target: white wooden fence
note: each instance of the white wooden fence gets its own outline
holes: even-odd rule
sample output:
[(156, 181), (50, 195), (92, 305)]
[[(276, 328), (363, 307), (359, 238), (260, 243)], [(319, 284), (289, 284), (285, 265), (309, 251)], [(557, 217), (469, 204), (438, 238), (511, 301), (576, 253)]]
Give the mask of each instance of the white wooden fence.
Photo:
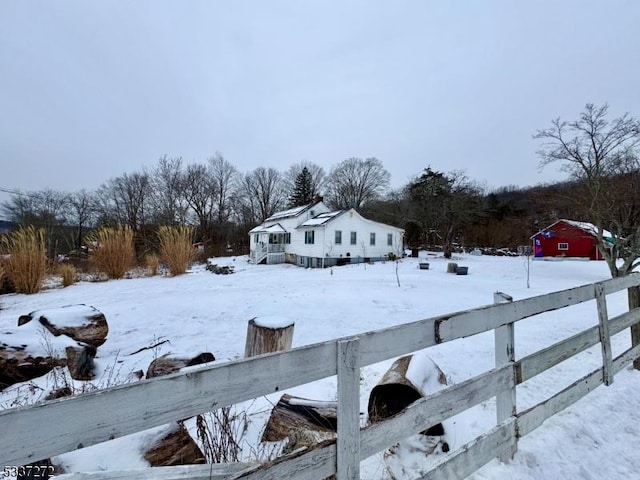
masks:
[[(323, 443), (313, 450), (301, 449), (267, 464), (256, 466), (238, 465), (163, 467), (134, 471), (70, 474), (64, 477), (76, 480), (87, 478), (106, 480), (152, 478), (165, 480), (183, 478), (206, 479), (320, 479), (336, 474), (338, 479), (358, 479), (360, 461), (391, 446), (399, 441), (493, 397), (497, 397), (497, 426), (456, 451), (443, 455), (439, 463), (422, 477), (426, 479), (464, 478), (495, 457), (509, 459), (516, 452), (518, 439), (537, 428), (548, 418), (575, 402), (602, 383), (611, 384), (615, 374), (640, 355), (640, 345), (635, 345), (616, 358), (612, 357), (610, 336), (640, 324), (640, 308), (608, 319), (605, 295), (640, 285), (640, 276), (633, 275), (512, 302), (503, 294), (496, 294), (496, 304), (294, 349), (288, 352), (259, 356), (115, 387), (83, 395), (0, 412), (0, 464), (21, 465), (199, 414), (334, 375), (338, 377), (338, 440)], [(436, 345), (495, 329), (496, 347), (496, 368), (417, 401), (401, 413), (382, 423), (359, 429), (359, 371), (361, 367)], [(598, 325), (520, 359), (515, 357), (513, 324), (524, 318), (596, 299)], [(602, 366), (546, 400), (524, 411), (517, 411), (515, 391), (517, 385), (598, 343), (602, 346)]]

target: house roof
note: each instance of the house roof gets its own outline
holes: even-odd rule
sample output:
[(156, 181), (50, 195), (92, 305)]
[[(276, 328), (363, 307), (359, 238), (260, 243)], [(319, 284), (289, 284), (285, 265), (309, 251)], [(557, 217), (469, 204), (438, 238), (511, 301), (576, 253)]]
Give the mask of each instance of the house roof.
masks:
[[(571, 225), (580, 229), (590, 234), (595, 237), (597, 237), (598, 229), (594, 224), (587, 222), (578, 221), (565, 219), (560, 219), (541, 230), (530, 237), (533, 238), (540, 234), (543, 234), (559, 223), (565, 223)], [(613, 241), (614, 237), (609, 231), (603, 229), (603, 238), (609, 242)]]
[(249, 233), (286, 233), (286, 230), (278, 223), (265, 227), (261, 225), (260, 225), (256, 227), (249, 231)]
[(327, 223), (333, 219), (347, 211), (346, 209), (337, 211), (322, 213), (312, 218), (307, 220), (298, 226), (298, 228), (310, 227), (323, 225)]
[(348, 209), (330, 212), (322, 213), (300, 224), (297, 228), (307, 228), (317, 226), (323, 226), (344, 214), (348, 212), (352, 212), (352, 215), (356, 215), (361, 221), (372, 224), (382, 225), (382, 226), (404, 232), (403, 229), (371, 220), (360, 215), (354, 208)]
[(306, 205), (296, 207), (286, 210), (275, 213), (266, 219), (265, 219), (263, 223), (267, 223), (275, 221), (286, 218), (294, 217), (298, 216), (318, 204), (322, 202), (322, 197), (317, 197), (312, 202)]

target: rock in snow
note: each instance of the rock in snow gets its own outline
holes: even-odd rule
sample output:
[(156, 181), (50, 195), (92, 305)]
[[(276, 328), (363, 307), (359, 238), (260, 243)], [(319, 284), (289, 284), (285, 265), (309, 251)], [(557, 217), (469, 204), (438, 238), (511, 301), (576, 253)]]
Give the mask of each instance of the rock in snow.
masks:
[(105, 342), (109, 330), (106, 318), (103, 313), (91, 306), (81, 304), (77, 305), (70, 305), (59, 308), (36, 311), (20, 316), (18, 322), (19, 326), (24, 325), (34, 319), (36, 319), (49, 331), (55, 336), (65, 335), (77, 341), (98, 347)]

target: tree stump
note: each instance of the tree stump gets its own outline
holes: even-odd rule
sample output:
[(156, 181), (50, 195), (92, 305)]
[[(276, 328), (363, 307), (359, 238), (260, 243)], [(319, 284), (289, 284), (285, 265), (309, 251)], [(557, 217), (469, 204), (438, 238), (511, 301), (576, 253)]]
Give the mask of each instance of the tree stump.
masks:
[(245, 351), (245, 358), (262, 354), (287, 350), (291, 348), (295, 323), (292, 321), (283, 317), (265, 317), (252, 318), (248, 323)]

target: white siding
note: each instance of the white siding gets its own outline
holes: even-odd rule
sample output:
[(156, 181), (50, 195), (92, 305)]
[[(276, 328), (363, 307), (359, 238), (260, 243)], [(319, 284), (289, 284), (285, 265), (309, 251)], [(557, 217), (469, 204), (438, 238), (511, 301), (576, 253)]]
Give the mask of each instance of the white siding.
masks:
[[(398, 228), (365, 219), (354, 210), (350, 210), (333, 219), (323, 226), (315, 227), (315, 245), (304, 245), (304, 233), (302, 233), (302, 245), (296, 246), (298, 255), (323, 258), (322, 256), (332, 258), (347, 257), (347, 252), (351, 258), (363, 257), (368, 258), (378, 258), (402, 248), (403, 231)], [(335, 245), (335, 230), (342, 230), (342, 244)], [(350, 244), (352, 231), (355, 231), (357, 236), (356, 245)], [(376, 245), (370, 245), (370, 233), (375, 233), (376, 239)], [(393, 239), (391, 247), (387, 243), (387, 234), (392, 234)], [(301, 233), (310, 228), (298, 229)]]
[[(300, 224), (322, 213), (326, 213), (330, 211), (324, 203), (320, 202), (296, 217), (283, 218), (271, 222), (267, 222), (259, 227), (265, 228), (278, 223), (291, 235), (291, 243), (285, 246), (285, 252), (303, 257), (318, 258), (346, 258), (348, 253), (352, 259), (363, 258), (378, 258), (387, 256), (390, 252), (399, 253), (403, 245), (403, 230), (398, 228), (369, 220), (364, 218), (352, 209), (328, 220), (326, 224), (312, 227), (297, 228)], [(305, 231), (315, 231), (314, 244), (305, 244)], [(336, 230), (342, 231), (342, 244), (335, 244), (335, 234)], [(255, 250), (255, 234), (250, 234), (250, 250)], [(356, 245), (351, 245), (351, 232), (356, 232)], [(371, 233), (375, 233), (375, 245), (370, 244)], [(387, 244), (388, 234), (392, 234), (392, 246)], [(268, 237), (263, 237), (266, 242)]]

